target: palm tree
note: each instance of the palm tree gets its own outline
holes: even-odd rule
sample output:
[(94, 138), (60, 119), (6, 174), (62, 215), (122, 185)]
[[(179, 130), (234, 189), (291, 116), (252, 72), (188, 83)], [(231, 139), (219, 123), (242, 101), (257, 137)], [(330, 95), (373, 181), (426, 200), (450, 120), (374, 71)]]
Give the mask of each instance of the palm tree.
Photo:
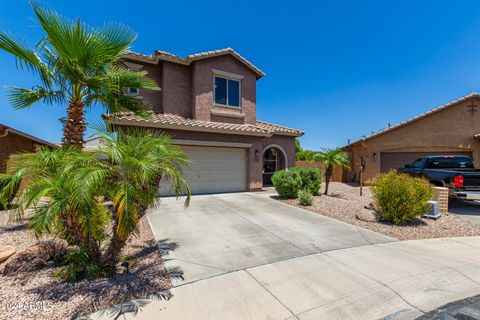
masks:
[(325, 167), (325, 190), (324, 194), (327, 195), (330, 181), (335, 167), (339, 167), (350, 168), (350, 162), (348, 159), (348, 154), (340, 149), (336, 149), (322, 148), (321, 152), (318, 152), (315, 159), (323, 163)]
[[(48, 233), (53, 234), (67, 241), (70, 246), (78, 247), (88, 253), (88, 257), (112, 271), (129, 237), (138, 231), (139, 219), (145, 214), (147, 209), (156, 204), (160, 196), (158, 192), (161, 182), (169, 185), (177, 195), (186, 194), (185, 205), (189, 205), (190, 191), (186, 182), (182, 175), (182, 167), (189, 164), (184, 152), (176, 146), (168, 136), (141, 130), (131, 130), (129, 132), (101, 133), (103, 143), (98, 151), (86, 152), (74, 147), (64, 147), (56, 149), (42, 148), (38, 153), (28, 153), (15, 155), (9, 173), (24, 179), (26, 186), (20, 193), (16, 201), (21, 215), (23, 208), (33, 208), (34, 212), (30, 218), (29, 227), (33, 229), (36, 235)], [(100, 245), (107, 239), (107, 223), (112, 222), (112, 232), (109, 242), (104, 246)], [(104, 202), (105, 198), (113, 202), (113, 210), (108, 210)]]
[(29, 226), (37, 236), (44, 234), (53, 234), (66, 241), (70, 246), (79, 246), (88, 250), (93, 258), (100, 258), (99, 242), (105, 237), (104, 229), (109, 220), (110, 214), (98, 197), (100, 189), (98, 185), (86, 184), (78, 173), (79, 168), (86, 167), (97, 163), (98, 159), (92, 154), (82, 152), (79, 148), (67, 147), (52, 149), (44, 147), (37, 153), (16, 154), (12, 160), (11, 172), (13, 177), (26, 182), (26, 186), (20, 193), (16, 201), (20, 214), (23, 214), (23, 208), (34, 208), (34, 214), (30, 217)]
[(39, 77), (40, 83), (32, 88), (9, 87), (9, 101), (15, 109), (24, 109), (39, 101), (49, 104), (65, 104), (67, 108), (67, 117), (61, 120), (63, 124), (63, 145), (82, 147), (84, 143), (84, 134), (86, 129), (85, 112), (86, 107), (99, 105), (105, 108), (107, 112), (130, 111), (145, 115), (143, 100), (123, 94), (127, 87), (150, 90), (159, 90), (154, 81), (148, 78), (145, 72), (131, 72), (121, 67), (119, 61), (128, 51), (130, 45), (136, 38), (136, 34), (123, 25), (110, 23), (101, 28), (90, 28), (79, 20), (75, 21), (64, 18), (55, 12), (32, 3), (32, 8), (45, 35), (33, 50), (20, 41), (16, 41), (6, 32), (0, 31), (0, 48), (15, 56), (19, 67)]
[(138, 232), (139, 219), (145, 214), (147, 209), (158, 201), (160, 196), (158, 191), (162, 181), (167, 184), (175, 191), (176, 195), (186, 194), (185, 205), (188, 206), (190, 198), (190, 191), (186, 182), (182, 175), (181, 167), (189, 164), (184, 152), (173, 144), (172, 140), (168, 136), (141, 130), (131, 130), (127, 133), (121, 131), (115, 134), (103, 133), (103, 144), (97, 154), (102, 158), (108, 159), (106, 187), (107, 195), (113, 202), (113, 234), (103, 259), (103, 263), (107, 266), (114, 267), (122, 250), (131, 234)]

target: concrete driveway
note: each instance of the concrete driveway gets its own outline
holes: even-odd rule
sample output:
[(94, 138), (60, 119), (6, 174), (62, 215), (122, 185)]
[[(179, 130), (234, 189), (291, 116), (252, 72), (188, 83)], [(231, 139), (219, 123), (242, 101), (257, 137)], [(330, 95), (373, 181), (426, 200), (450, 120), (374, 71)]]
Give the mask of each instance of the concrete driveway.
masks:
[(376, 243), (390, 242), (394, 239), (363, 229), (343, 223), (290, 206), (270, 198), (270, 194), (237, 193), (233, 194), (194, 196), (188, 209), (184, 209), (183, 202), (170, 198), (162, 200), (162, 205), (149, 213), (149, 219), (155, 238), (164, 243), (165, 248), (177, 247), (168, 255), (167, 268), (182, 268), (185, 280), (174, 284), (179, 285), (231, 272), (315, 253)]
[(450, 200), (449, 205), (449, 212), (462, 216), (474, 223), (480, 224), (480, 201), (453, 200)]
[(480, 237), (398, 242), (387, 237), (272, 200), (267, 194), (235, 194), (193, 197), (191, 206), (186, 210), (173, 199), (165, 199), (161, 207), (149, 213), (149, 217), (156, 239), (160, 241), (168, 268), (182, 268), (185, 281), (174, 281), (173, 296), (169, 301), (154, 301), (143, 307), (137, 316), (127, 315), (128, 319), (302, 319), (413, 319), (443, 304), (480, 293)]

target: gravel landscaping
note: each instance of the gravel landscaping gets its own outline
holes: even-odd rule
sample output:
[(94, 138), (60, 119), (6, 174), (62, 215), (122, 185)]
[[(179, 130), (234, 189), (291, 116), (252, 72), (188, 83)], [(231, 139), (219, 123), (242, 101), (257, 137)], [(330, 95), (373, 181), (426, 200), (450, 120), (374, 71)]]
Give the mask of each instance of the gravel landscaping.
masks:
[[(86, 280), (76, 283), (67, 283), (51, 276), (58, 269), (53, 264), (39, 271), (24, 273), (17, 276), (6, 276), (0, 275), (0, 319), (35, 319), (39, 320), (48, 319), (71, 319), (127, 301), (133, 298), (163, 291), (171, 287), (170, 279), (165, 269), (163, 262), (146, 217), (140, 219), (140, 236), (132, 237), (122, 255), (130, 262), (130, 273), (125, 272), (123, 267), (119, 267), (119, 274), (111, 278), (101, 278), (93, 280)], [(26, 228), (26, 220), (13, 223), (9, 222), (8, 212), (0, 211), (0, 246), (14, 246), (19, 251), (48, 238), (36, 239), (32, 232)]]
[(369, 222), (360, 220), (356, 218), (356, 213), (365, 206), (370, 204), (373, 201), (372, 196), (368, 187), (364, 187), (363, 197), (359, 196), (359, 187), (356, 185), (351, 185), (343, 183), (331, 182), (329, 188), (329, 196), (322, 195), (315, 197), (312, 206), (306, 207), (298, 205), (298, 199), (280, 200), (286, 203), (293, 205), (330, 217), (377, 232), (387, 235), (400, 240), (422, 239), (448, 237), (471, 236), (480, 236), (480, 225), (473, 224), (469, 220), (452, 214), (444, 215), (437, 220), (422, 218), (405, 225), (399, 226), (383, 222)]

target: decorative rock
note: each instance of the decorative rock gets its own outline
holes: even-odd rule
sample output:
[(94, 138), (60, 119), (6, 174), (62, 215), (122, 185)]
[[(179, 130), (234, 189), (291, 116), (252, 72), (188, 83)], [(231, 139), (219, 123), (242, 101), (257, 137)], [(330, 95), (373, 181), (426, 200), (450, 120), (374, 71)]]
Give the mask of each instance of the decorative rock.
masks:
[(11, 256), (17, 252), (13, 246), (0, 246), (0, 263), (2, 263), (8, 259)]
[(2, 275), (7, 276), (16, 275), (22, 272), (37, 270), (42, 268), (50, 261), (57, 261), (64, 254), (66, 249), (65, 244), (59, 241), (51, 240), (43, 241), (29, 247), (28, 248), (9, 257), (2, 266), (3, 267), (1, 271)]
[(372, 222), (377, 222), (381, 219), (380, 218), (377, 212), (365, 208), (361, 208), (356, 214), (356, 218), (363, 221)]

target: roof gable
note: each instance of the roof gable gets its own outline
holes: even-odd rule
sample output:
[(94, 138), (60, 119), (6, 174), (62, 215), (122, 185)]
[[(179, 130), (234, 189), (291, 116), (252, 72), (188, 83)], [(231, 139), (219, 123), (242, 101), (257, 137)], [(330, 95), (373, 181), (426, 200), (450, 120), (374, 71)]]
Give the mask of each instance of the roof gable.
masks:
[(18, 130), (2, 124), (0, 124), (0, 127), (2, 131), (0, 135), (4, 134), (3, 135), (7, 136), (9, 133), (24, 137), (25, 138), (33, 141), (39, 144), (40, 144), (52, 147), (56, 147), (56, 145), (52, 143), (38, 138), (21, 131)]
[(421, 114), (409, 119), (386, 128), (380, 130), (370, 135), (364, 137), (341, 148), (344, 148), (363, 142), (367, 141), (400, 128), (406, 126), (410, 124), (428, 117), (457, 105), (470, 99), (476, 98), (480, 98), (480, 93), (473, 92), (456, 100), (454, 100), (449, 102), (431, 110), (425, 112)]
[(131, 59), (149, 63), (157, 64), (159, 60), (172, 62), (186, 65), (190, 65), (192, 62), (204, 59), (216, 57), (216, 56), (231, 55), (254, 72), (258, 80), (266, 74), (258, 68), (252, 63), (242, 56), (237, 52), (231, 48), (226, 48), (217, 50), (202, 52), (190, 55), (184, 58), (170, 53), (165, 51), (159, 50), (155, 50), (154, 56), (145, 55), (132, 52), (128, 53), (127, 57)]

